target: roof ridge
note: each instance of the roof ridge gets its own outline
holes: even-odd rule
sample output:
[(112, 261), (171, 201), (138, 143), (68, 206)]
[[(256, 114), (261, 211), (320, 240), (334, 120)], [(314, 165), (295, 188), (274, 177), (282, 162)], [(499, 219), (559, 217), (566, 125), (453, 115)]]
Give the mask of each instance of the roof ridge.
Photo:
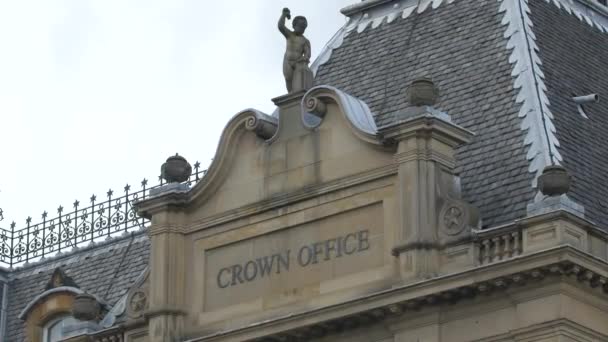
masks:
[(365, 31), (368, 27), (375, 28), (379, 27), (385, 20), (388, 25), (400, 16), (403, 20), (407, 18), (416, 11), (419, 15), (430, 7), (435, 9), (444, 3), (451, 4), (457, 0), (405, 0), (401, 1), (395, 0), (365, 0), (359, 3), (351, 5), (342, 9), (340, 12), (349, 17), (348, 21), (330, 40), (321, 51), (318, 56), (312, 64), (311, 69), (315, 75), (319, 68), (330, 60), (333, 51), (341, 46), (345, 38), (356, 28), (358, 33)]
[[(516, 101), (521, 104), (519, 115), (522, 120), (521, 129), (526, 132), (524, 143), (528, 148), (527, 158), (530, 162), (529, 172), (536, 174), (532, 181), (532, 187), (537, 188), (538, 178), (543, 172), (546, 166), (563, 163), (563, 158), (559, 150), (560, 143), (557, 137), (556, 127), (553, 121), (554, 116), (550, 108), (550, 103), (545, 82), (545, 76), (541, 68), (542, 64), (531, 17), (532, 12), (529, 6), (529, 0), (497, 0), (501, 2), (499, 11), (504, 14), (502, 23), (507, 26), (504, 36), (508, 39), (507, 48), (511, 50), (509, 61), (513, 66), (512, 74), (515, 78), (514, 88), (519, 90)], [(533, 203), (540, 203), (545, 197), (538, 190)], [(527, 206), (528, 213), (535, 210), (533, 206)], [(548, 2), (552, 1), (556, 4), (558, 0), (544, 0)], [(580, 205), (579, 211), (583, 212), (584, 208)]]
[(605, 33), (608, 33), (608, 7), (605, 8), (598, 4), (589, 0), (571, 0), (567, 1), (561, 0), (544, 0), (548, 3), (551, 3), (561, 9), (563, 9), (570, 14), (575, 15), (579, 20), (584, 22), (591, 26), (596, 28)]
[(369, 9), (376, 6), (385, 4), (386, 3), (396, 1), (394, 0), (363, 0), (361, 2), (344, 7), (340, 11), (343, 15), (350, 16), (356, 14), (364, 10)]

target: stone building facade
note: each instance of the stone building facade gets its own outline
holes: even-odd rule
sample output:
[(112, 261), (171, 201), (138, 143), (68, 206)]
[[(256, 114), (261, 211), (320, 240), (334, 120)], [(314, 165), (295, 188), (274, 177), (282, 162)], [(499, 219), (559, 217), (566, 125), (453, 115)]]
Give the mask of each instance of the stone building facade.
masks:
[[(249, 109), (235, 115), (224, 128), (213, 163), (202, 178), (190, 186), (170, 184), (158, 188), (133, 204), (140, 216), (150, 220), (149, 225), (126, 236), (1, 272), (1, 335), (4, 341), (65, 341), (316, 341), (407, 342), (608, 341), (608, 199), (606, 132), (608, 128), (608, 104), (601, 99), (608, 95), (608, 8), (602, 0), (364, 0), (342, 10), (349, 19), (313, 63), (315, 87), (272, 99), (279, 109), (272, 115)], [(94, 304), (91, 317), (71, 315)]]

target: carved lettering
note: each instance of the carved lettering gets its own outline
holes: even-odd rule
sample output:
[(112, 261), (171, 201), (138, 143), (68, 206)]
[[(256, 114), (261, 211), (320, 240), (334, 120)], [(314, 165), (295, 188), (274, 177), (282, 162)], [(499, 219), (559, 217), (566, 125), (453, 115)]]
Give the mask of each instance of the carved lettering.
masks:
[(348, 234), (344, 239), (344, 244), (343, 248), (344, 252), (346, 255), (350, 255), (356, 252), (357, 250), (357, 248), (355, 247), (351, 249), (350, 247), (349, 249), (349, 238), (356, 239), (356, 235), (354, 234)]
[(240, 284), (244, 282), (242, 278), (241, 279), (242, 266), (237, 264), (238, 265), (233, 265), (231, 269), (232, 269), (232, 281), (231, 286), (233, 286), (237, 285), (237, 281), (238, 279), (238, 284)]
[(359, 241), (358, 248), (358, 252), (361, 252), (369, 249), (370, 248), (369, 237), (369, 231), (365, 230), (357, 232), (358, 238), (358, 243)]
[[(296, 257), (297, 265), (303, 268), (333, 259), (357, 253), (365, 252), (371, 248), (371, 244), (369, 238), (369, 230), (362, 230), (357, 232), (322, 241), (306, 244), (299, 248)], [(218, 273), (216, 279), (217, 286), (222, 289), (254, 281), (259, 278), (270, 277), (273, 273), (277, 274), (290, 271), (291, 253), (291, 249), (286, 251), (249, 260), (241, 264), (237, 264), (227, 267), (221, 268)]]
[(217, 279), (217, 284), (219, 288), (225, 288), (229, 286), (230, 286), (230, 281), (224, 283), (223, 281), (222, 283), (222, 274), (226, 273), (230, 273), (229, 269), (227, 268), (223, 268), (218, 272)]
[(281, 265), (283, 265), (284, 269), (289, 272), (290, 251), (289, 250), (282, 254), (277, 254), (278, 260), (277, 272), (275, 273), (280, 274), (281, 272)]
[(257, 277), (258, 271), (257, 265), (255, 261), (248, 261), (245, 265), (244, 272), (245, 278), (248, 282), (252, 281)]
[[(308, 246), (303, 246), (300, 250), (298, 254), (298, 262), (300, 266), (304, 267), (309, 265), (312, 259), (312, 251), (310, 247)], [(305, 257), (302, 255), (306, 254), (306, 256)]]

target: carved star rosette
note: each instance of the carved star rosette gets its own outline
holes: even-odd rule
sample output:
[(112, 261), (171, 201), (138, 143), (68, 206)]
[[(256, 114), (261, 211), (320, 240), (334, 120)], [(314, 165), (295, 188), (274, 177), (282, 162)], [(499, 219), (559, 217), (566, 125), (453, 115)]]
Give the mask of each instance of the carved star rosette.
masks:
[(141, 288), (133, 291), (129, 294), (127, 298), (126, 309), (128, 317), (134, 319), (142, 317), (148, 307), (148, 293), (147, 289)]
[(464, 207), (453, 202), (448, 202), (443, 207), (439, 216), (439, 222), (442, 232), (450, 236), (454, 236), (458, 235), (462, 233), (466, 227), (469, 220), (467, 211)]

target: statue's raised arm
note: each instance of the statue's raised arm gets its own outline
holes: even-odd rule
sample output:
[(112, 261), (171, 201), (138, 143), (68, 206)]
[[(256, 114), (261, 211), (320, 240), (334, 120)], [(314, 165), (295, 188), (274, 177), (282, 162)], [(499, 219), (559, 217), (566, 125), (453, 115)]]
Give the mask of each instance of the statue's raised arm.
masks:
[(291, 16), (290, 11), (288, 8), (284, 8), (281, 16), (279, 19), (278, 24), (278, 28), (281, 33), (287, 38), (289, 38), (289, 37), (292, 33), (285, 25), (286, 18), (287, 19), (291, 19)]

